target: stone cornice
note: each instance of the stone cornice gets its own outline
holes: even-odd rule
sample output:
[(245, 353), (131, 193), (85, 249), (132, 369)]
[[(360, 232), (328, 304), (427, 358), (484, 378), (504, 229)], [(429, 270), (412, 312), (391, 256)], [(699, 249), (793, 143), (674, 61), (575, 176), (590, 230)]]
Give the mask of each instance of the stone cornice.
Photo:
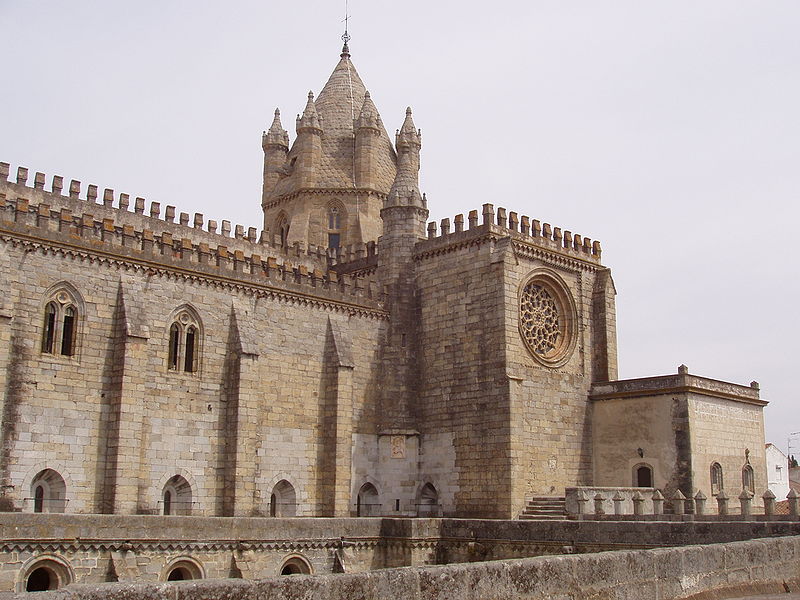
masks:
[(591, 387), (590, 398), (595, 401), (684, 393), (695, 393), (701, 395), (731, 400), (757, 406), (766, 406), (768, 402), (759, 398), (759, 389), (683, 373), (671, 375), (596, 383)]
[(49, 239), (7, 229), (4, 223), (0, 222), (0, 241), (24, 247), (26, 251), (49, 252), (74, 259), (102, 264), (128, 271), (143, 271), (162, 277), (171, 277), (227, 290), (233, 290), (289, 303), (307, 305), (370, 318), (388, 320), (388, 314), (376, 301), (362, 305), (341, 299), (329, 298), (307, 292), (312, 286), (281, 282), (283, 288), (224, 274), (218, 269), (203, 269), (204, 265), (189, 262), (190, 266), (182, 266), (179, 260), (159, 255), (158, 260), (148, 259), (143, 255), (133, 256), (134, 252), (122, 247), (107, 248), (106, 244), (88, 245), (67, 242), (62, 235), (57, 239)]

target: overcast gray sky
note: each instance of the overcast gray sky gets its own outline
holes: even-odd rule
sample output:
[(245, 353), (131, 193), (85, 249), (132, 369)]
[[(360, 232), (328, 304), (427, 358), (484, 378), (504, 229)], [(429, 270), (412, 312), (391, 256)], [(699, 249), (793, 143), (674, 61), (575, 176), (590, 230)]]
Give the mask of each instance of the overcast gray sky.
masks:
[[(423, 134), (421, 188), (427, 192), (432, 219), (446, 218), (490, 202), (601, 241), (616, 282), (620, 376), (625, 378), (673, 373), (682, 362), (695, 374), (746, 384), (757, 379), (766, 400), (766, 438), (785, 450), (789, 433), (800, 430), (797, 403), (799, 303), (797, 223), (800, 197), (800, 3), (796, 0), (545, 1), (350, 0), (351, 57), (391, 132), (401, 125), (407, 104)], [(260, 228), (261, 136), (277, 105), (293, 140), (295, 114), (302, 110), (308, 89), (318, 93), (339, 58), (344, 1), (41, 1), (0, 1), (0, 29), (5, 65), (0, 103), (0, 160), (52, 175), (57, 174), (222, 219)]]

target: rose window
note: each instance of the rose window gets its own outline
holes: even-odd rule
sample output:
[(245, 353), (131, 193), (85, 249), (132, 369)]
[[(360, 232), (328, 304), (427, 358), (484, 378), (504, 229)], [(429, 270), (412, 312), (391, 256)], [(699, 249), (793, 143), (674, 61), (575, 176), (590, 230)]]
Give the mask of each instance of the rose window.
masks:
[(530, 283), (524, 287), (522, 295), (520, 316), (522, 332), (530, 348), (537, 354), (546, 356), (558, 347), (560, 332), (558, 305), (555, 300), (545, 288), (534, 283)]
[(558, 275), (546, 269), (541, 269), (531, 274), (524, 285), (519, 288), (519, 331), (527, 349), (536, 361), (548, 367), (558, 367), (566, 364), (572, 355), (577, 339), (577, 320), (575, 304), (568, 287)]

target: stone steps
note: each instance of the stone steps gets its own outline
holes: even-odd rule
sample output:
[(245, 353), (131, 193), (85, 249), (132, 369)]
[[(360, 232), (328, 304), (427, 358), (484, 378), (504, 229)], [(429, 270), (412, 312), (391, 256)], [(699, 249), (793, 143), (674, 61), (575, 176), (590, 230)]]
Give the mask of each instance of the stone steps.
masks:
[(528, 501), (526, 506), (519, 518), (525, 520), (560, 520), (565, 519), (567, 515), (566, 510), (565, 498), (561, 497), (533, 497)]

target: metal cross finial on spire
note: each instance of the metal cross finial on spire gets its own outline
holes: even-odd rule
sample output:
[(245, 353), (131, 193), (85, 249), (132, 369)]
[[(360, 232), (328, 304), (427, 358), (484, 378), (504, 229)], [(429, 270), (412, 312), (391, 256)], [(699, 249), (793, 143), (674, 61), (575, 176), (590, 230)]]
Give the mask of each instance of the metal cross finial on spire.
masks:
[(343, 36), (342, 34), (342, 39), (344, 43), (341, 56), (344, 58), (346, 56), (350, 57), (348, 43), (351, 38), (348, 32), (349, 18), (348, 8), (348, 4), (347, 0), (345, 0), (345, 18), (342, 20), (345, 24), (345, 28)]

